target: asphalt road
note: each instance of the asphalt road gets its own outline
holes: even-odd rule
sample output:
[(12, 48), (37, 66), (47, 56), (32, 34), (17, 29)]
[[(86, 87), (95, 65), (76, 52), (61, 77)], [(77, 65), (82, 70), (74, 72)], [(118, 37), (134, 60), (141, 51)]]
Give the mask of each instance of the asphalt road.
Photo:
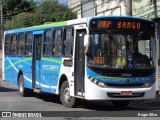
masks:
[[(19, 95), (17, 86), (12, 85), (8, 83), (1, 81), (0, 84), (0, 116), (7, 117), (4, 115), (12, 113), (12, 117), (23, 117), (28, 117), (28, 116), (33, 118), (36, 119), (35, 117), (46, 117), (51, 119), (51, 117), (57, 118), (59, 120), (61, 117), (68, 120), (82, 120), (82, 117), (84, 117), (83, 119), (91, 120), (90, 116), (94, 118), (91, 119), (99, 120), (102, 116), (103, 119), (108, 119), (108, 117), (114, 117), (118, 119), (120, 117), (125, 117), (127, 120), (127, 117), (137, 117), (142, 118), (146, 117), (149, 118), (154, 117), (159, 120), (160, 116), (160, 95), (157, 95), (157, 97), (155, 100), (135, 101), (130, 103), (126, 108), (120, 109), (115, 107), (108, 101), (90, 101), (82, 100), (77, 108), (68, 108), (62, 105), (59, 101), (59, 96), (51, 94), (47, 94), (43, 93), (34, 95), (36, 96), (30, 97), (20, 97)], [(10, 113), (5, 113), (8, 112)]]

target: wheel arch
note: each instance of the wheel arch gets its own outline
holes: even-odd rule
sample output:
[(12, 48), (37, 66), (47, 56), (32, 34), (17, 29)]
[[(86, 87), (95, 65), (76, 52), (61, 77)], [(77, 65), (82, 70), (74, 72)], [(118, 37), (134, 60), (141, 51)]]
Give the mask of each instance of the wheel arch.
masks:
[(64, 74), (62, 74), (59, 80), (58, 91), (57, 95), (58, 94), (60, 94), (60, 90), (63, 83), (63, 82), (68, 81), (67, 76)]

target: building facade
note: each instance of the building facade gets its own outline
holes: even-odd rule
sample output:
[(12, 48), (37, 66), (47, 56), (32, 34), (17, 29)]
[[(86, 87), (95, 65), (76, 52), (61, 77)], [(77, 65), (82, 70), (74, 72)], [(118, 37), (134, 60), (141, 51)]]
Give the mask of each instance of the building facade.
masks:
[(74, 11), (77, 12), (77, 18), (86, 17), (93, 15), (96, 16), (105, 15), (110, 16), (114, 16), (112, 15), (116, 16), (120, 15), (120, 16), (124, 15), (128, 15), (127, 11), (128, 5), (128, 1), (130, 0), (68, 0), (68, 4), (69, 8), (70, 8)]
[[(154, 19), (156, 14), (158, 14), (157, 15), (158, 18), (160, 15), (160, 0), (156, 0), (157, 4), (157, 7), (156, 7), (154, 3), (154, 0), (132, 0), (132, 10), (133, 16), (138, 16), (146, 18)], [(158, 9), (157, 10), (155, 14), (155, 12), (155, 7)]]

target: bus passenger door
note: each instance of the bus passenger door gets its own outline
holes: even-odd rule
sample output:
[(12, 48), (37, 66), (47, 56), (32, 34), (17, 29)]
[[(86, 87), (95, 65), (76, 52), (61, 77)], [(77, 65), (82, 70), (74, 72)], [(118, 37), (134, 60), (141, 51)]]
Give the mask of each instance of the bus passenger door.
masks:
[(75, 95), (79, 96), (83, 96), (84, 90), (84, 85), (85, 81), (84, 83), (85, 71), (85, 62), (84, 47), (84, 35), (86, 34), (86, 30), (85, 29), (83, 30), (77, 30), (76, 35), (76, 39), (75, 54), (75, 66), (74, 64), (75, 68), (74, 76), (75, 84)]
[(33, 57), (32, 62), (32, 87), (35, 88), (40, 88), (40, 81), (41, 77), (40, 70), (41, 53), (41, 50), (42, 46), (41, 48), (42, 44), (42, 34), (34, 34), (33, 49), (33, 55), (32, 59)]

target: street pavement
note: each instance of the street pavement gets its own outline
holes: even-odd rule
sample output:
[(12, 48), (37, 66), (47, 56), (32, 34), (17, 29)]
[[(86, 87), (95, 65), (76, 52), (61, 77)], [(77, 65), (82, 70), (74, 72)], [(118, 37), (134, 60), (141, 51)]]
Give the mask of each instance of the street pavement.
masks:
[[(156, 99), (152, 100), (143, 100), (131, 102), (128, 107), (121, 109), (119, 109), (115, 107), (108, 101), (82, 101), (78, 107), (74, 108), (67, 108), (62, 105), (59, 101), (58, 97), (54, 95), (42, 93), (43, 94), (36, 94), (36, 96), (32, 97), (20, 97), (18, 91), (18, 87), (9, 83), (0, 80), (0, 110), (1, 112), (5, 111), (18, 112), (40, 112), (43, 116), (43, 118), (37, 118), (40, 120), (45, 118), (47, 120), (51, 119), (56, 120), (62, 120), (60, 119), (69, 120), (107, 120), (105, 119), (122, 120), (120, 119), (126, 120), (134, 118), (134, 120), (144, 119), (147, 120), (149, 119), (160, 120), (158, 116), (160, 116), (160, 96), (158, 93)], [(18, 120), (19, 118), (15, 117), (17, 118), (13, 118), (13, 119)], [(1, 119), (7, 120), (6, 119), (6, 118), (0, 118)], [(38, 119), (36, 118), (29, 118), (32, 119)], [(29, 119), (27, 118), (22, 118), (25, 119)], [(10, 120), (10, 118), (7, 119)]]

